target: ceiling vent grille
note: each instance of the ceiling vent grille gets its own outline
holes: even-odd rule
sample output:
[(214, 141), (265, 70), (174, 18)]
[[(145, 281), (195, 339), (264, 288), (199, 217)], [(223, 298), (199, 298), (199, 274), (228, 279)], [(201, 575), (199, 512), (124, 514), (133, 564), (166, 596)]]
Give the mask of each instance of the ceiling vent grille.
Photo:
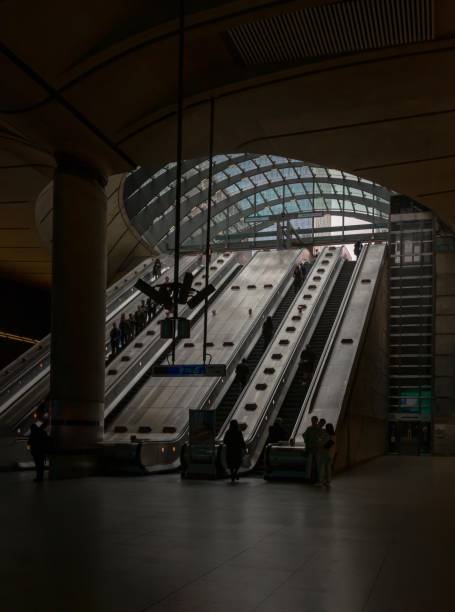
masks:
[(352, 53), (432, 40), (434, 36), (433, 29), (433, 0), (352, 0), (347, 2), (338, 2), (281, 14), (273, 17), (240, 25), (228, 30), (228, 35), (245, 65), (256, 65), (297, 62)]

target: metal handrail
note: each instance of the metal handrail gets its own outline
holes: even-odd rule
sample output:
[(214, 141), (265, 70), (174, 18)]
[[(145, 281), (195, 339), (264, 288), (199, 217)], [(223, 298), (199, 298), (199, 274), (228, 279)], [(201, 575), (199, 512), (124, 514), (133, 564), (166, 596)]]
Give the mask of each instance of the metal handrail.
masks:
[[(40, 383), (44, 377), (48, 375), (50, 371), (50, 334), (44, 339), (46, 342), (46, 350), (37, 355), (38, 359), (34, 359), (30, 361), (26, 370), (17, 374), (14, 378), (10, 379), (0, 392), (0, 397), (5, 396), (0, 404), (0, 419), (5, 412), (16, 402), (20, 400), (33, 386)], [(129, 282), (135, 282), (137, 274), (145, 270), (134, 270), (126, 276), (134, 275), (134, 278), (129, 278)], [(197, 265), (197, 261), (195, 257), (186, 270), (190, 270)], [(133, 300), (141, 292), (134, 290)], [(126, 304), (122, 301), (122, 309), (132, 300), (128, 299)], [(164, 267), (161, 276), (163, 276), (169, 268)], [(110, 317), (106, 316), (106, 323)], [(132, 290), (129, 286), (127, 291)], [(125, 287), (120, 289), (124, 291)]]
[[(240, 351), (244, 349), (245, 345), (257, 334), (260, 325), (267, 311), (265, 305), (256, 318), (256, 322), (248, 335), (237, 348), (234, 355), (232, 355), (227, 365), (227, 370), (226, 377), (218, 380), (214, 387), (208, 390), (199, 404), (198, 408), (202, 409), (210, 402), (212, 397), (219, 388), (221, 386), (226, 384), (230, 375), (233, 371), (233, 365)], [(174, 438), (167, 440), (153, 440), (144, 441), (144, 444), (178, 444), (187, 437), (188, 423)], [(289, 281), (289, 278), (292, 276), (295, 263), (301, 251), (299, 250), (289, 267), (287, 272), (281, 281), (276, 290), (272, 299), (273, 300), (277, 298)], [(274, 304), (269, 304), (270, 309)]]
[[(258, 421), (247, 439), (253, 441), (257, 435), (257, 431), (269, 410), (270, 404), (276, 401), (276, 395), (282, 383), (282, 378), (287, 376), (287, 368), (286, 371), (275, 381), (272, 392), (266, 404), (263, 408), (261, 417)], [(287, 361), (288, 364), (292, 364), (296, 353), (301, 349), (301, 341), (309, 328), (313, 323), (318, 310), (315, 303), (312, 311), (296, 343), (292, 352)], [(254, 373), (250, 378), (248, 385), (243, 390), (225, 421), (217, 437), (217, 441), (221, 441), (224, 433), (228, 425), (227, 424), (248, 391), (254, 377)], [(300, 290), (296, 295), (289, 308), (288, 312), (290, 312), (305, 291), (308, 291), (307, 286), (313, 282), (309, 276), (314, 273), (310, 270), (308, 277)], [(324, 290), (318, 299), (323, 299), (327, 287), (338, 266), (335, 265), (332, 269), (331, 274), (325, 279)], [(327, 248), (324, 248), (313, 264), (313, 269), (316, 269), (322, 259), (326, 258), (327, 254)], [(269, 350), (265, 351), (255, 369), (256, 373), (268, 357)], [(276, 331), (274, 338), (281, 330), (283, 326), (290, 324), (285, 317)]]
[[(109, 416), (128, 392), (130, 388), (140, 380), (145, 375), (152, 364), (157, 362), (164, 353), (168, 350), (171, 345), (171, 340), (167, 340), (158, 350), (152, 348), (154, 343), (146, 347), (135, 357), (135, 361), (130, 364), (127, 370), (121, 373), (119, 378), (112, 382), (110, 386), (106, 385), (106, 401), (105, 418)], [(234, 255), (229, 260), (225, 262), (226, 268), (224, 266), (211, 278), (211, 282), (218, 282), (219, 273), (223, 273), (219, 280), (221, 287), (235, 270), (234, 278), (240, 272), (242, 268)], [(199, 316), (200, 312), (204, 307), (203, 301), (191, 312), (187, 318), (191, 321)], [(125, 377), (131, 373), (131, 367), (139, 365), (139, 369), (129, 381), (125, 382)], [(219, 288), (215, 286), (215, 291), (213, 296), (218, 297)], [(181, 314), (184, 315), (190, 311), (187, 306)], [(159, 335), (155, 340), (160, 340)]]
[(307, 411), (311, 412), (311, 406), (314, 400), (315, 395), (321, 383), (328, 361), (338, 329), (344, 318), (351, 295), (360, 273), (369, 249), (369, 245), (365, 245), (356, 264), (354, 271), (351, 277), (341, 303), (322, 353), (308, 389), (290, 438), (291, 443), (295, 443), (295, 439), (299, 429), (302, 420)]
[[(0, 372), (0, 394), (13, 384), (18, 377), (24, 377), (28, 372), (32, 368), (46, 356), (44, 351), (49, 350), (50, 346), (51, 334), (47, 334), (37, 343), (6, 366)], [(107, 299), (106, 310), (106, 322), (113, 316), (108, 309), (112, 307), (112, 303), (119, 299), (119, 296), (131, 289), (130, 283), (135, 282), (138, 273), (148, 269), (152, 265), (150, 260), (148, 265), (140, 264), (123, 277), (124, 282), (130, 281), (127, 286), (124, 285), (120, 286), (119, 282), (113, 284), (106, 292)], [(128, 296), (122, 302), (122, 306), (126, 300), (131, 301), (132, 297)], [(142, 266), (141, 270), (138, 269)]]
[[(269, 412), (271, 403), (273, 407), (272, 409), (276, 414), (282, 404), (276, 403), (276, 396), (283, 391), (286, 387), (279, 389), (278, 386), (282, 384), (283, 380), (275, 382), (274, 391), (262, 412), (261, 417), (256, 424), (251, 434), (247, 440), (249, 454), (252, 455), (256, 452), (257, 446), (262, 438), (266, 426), (269, 425)], [(336, 266), (333, 267), (329, 280), (324, 287), (324, 291), (320, 298), (321, 302), (325, 303), (329, 297), (335, 281), (342, 265), (343, 260), (340, 256)], [(304, 329), (301, 334), (301, 339), (305, 337), (307, 330), (312, 328), (318, 321), (322, 313), (323, 308), (314, 308), (314, 309)], [(289, 370), (292, 366), (296, 364), (295, 356), (297, 351), (301, 349), (302, 341), (299, 341), (287, 363), (292, 364), (288, 368), (285, 374), (286, 380), (292, 384), (293, 375), (288, 376)]]

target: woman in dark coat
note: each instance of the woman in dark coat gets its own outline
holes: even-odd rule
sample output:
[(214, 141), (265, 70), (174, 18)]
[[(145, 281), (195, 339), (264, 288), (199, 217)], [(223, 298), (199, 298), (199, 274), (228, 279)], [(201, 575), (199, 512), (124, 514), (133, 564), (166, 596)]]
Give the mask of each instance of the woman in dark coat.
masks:
[(239, 479), (238, 472), (241, 465), (242, 458), (246, 449), (246, 445), (241, 431), (236, 420), (231, 420), (230, 423), (229, 429), (225, 435), (224, 439), (224, 443), (226, 447), (226, 462), (231, 475), (231, 483)]

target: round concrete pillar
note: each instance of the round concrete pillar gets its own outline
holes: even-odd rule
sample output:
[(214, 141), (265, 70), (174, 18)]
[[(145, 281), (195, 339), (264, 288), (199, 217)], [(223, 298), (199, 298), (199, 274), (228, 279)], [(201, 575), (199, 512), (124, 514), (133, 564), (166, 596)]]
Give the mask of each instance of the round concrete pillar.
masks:
[(54, 179), (52, 264), (53, 268), (52, 295), (51, 358), (51, 418), (53, 445), (50, 476), (54, 478), (83, 475), (93, 470), (95, 457), (94, 448), (103, 435), (105, 376), (105, 319), (107, 202), (104, 189), (106, 184), (105, 177), (93, 168), (78, 160), (61, 156)]

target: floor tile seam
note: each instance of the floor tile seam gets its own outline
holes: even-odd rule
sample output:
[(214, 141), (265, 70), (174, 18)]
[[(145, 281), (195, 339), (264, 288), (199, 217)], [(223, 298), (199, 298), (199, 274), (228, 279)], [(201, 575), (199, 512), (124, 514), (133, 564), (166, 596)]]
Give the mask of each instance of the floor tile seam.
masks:
[(302, 571), (303, 568), (312, 561), (317, 554), (316, 552), (312, 553), (301, 565), (294, 570), (290, 572), (288, 576), (279, 584), (266, 596), (260, 601), (258, 605), (253, 608), (251, 612), (253, 612), (260, 609), (268, 599), (289, 581), (297, 572)]
[[(377, 584), (385, 566), (387, 559), (393, 548), (398, 542), (398, 536), (395, 534), (390, 540), (385, 550), (384, 555), (372, 584), (366, 597), (364, 605), (362, 607), (362, 612), (367, 612), (367, 607), (372, 597), (375, 588)], [(404, 511), (401, 518), (399, 522), (399, 527), (401, 528), (405, 525), (407, 512)], [(400, 529), (398, 529), (396, 533), (400, 533)], [(409, 503), (405, 506), (407, 507), (410, 505)]]
[(139, 612), (150, 612), (152, 608), (160, 604), (184, 589), (209, 575), (223, 566), (231, 562), (232, 560), (256, 546), (266, 539), (280, 530), (281, 528), (273, 532), (268, 534), (261, 538), (253, 544), (238, 552), (231, 556), (214, 567), (203, 573), (179, 587), (175, 589), (160, 599), (143, 608)]

